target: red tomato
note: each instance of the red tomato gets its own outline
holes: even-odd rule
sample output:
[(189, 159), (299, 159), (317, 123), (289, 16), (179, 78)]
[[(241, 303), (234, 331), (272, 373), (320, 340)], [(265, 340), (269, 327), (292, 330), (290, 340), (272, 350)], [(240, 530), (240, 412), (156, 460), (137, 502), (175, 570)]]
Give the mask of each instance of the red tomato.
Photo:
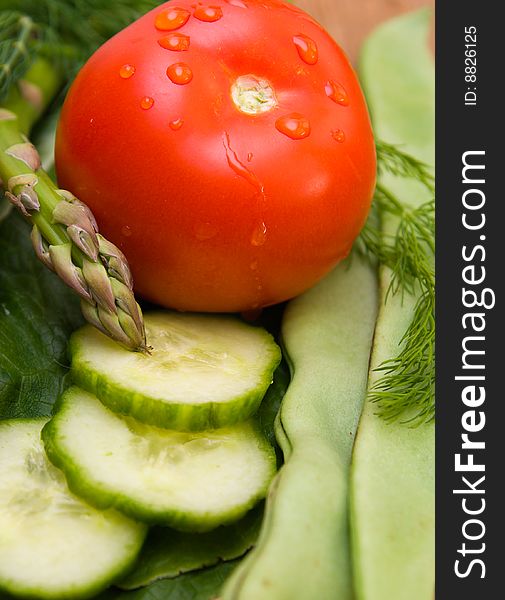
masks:
[(189, 0), (175, 0), (155, 9), (107, 42), (92, 57), (79, 74), (66, 99), (57, 136), (56, 160), (59, 182), (91, 207), (104, 234), (121, 247), (131, 264), (137, 293), (153, 302), (183, 310), (216, 311), (243, 311), (284, 301), (309, 288), (348, 253), (367, 216), (375, 180), (375, 151), (369, 116), (357, 78), (344, 53), (323, 28), (303, 11), (278, 0), (214, 0), (208, 4)]

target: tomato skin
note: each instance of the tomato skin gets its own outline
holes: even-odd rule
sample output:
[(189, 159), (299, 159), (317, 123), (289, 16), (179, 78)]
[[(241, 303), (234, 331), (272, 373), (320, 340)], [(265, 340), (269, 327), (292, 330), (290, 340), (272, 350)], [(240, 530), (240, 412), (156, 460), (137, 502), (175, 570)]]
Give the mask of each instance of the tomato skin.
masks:
[[(175, 0), (155, 9), (100, 47), (80, 72), (66, 97), (57, 134), (56, 157), (58, 181), (91, 207), (103, 233), (123, 250), (131, 265), (137, 292), (146, 299), (180, 310), (219, 311), (245, 311), (290, 299), (311, 286), (347, 255), (367, 216), (375, 182), (375, 147), (367, 109), (355, 73), (341, 49), (315, 21), (299, 9), (277, 0), (215, 0), (206, 5), (187, 0)], [(270, 83), (278, 104), (269, 111), (251, 115), (238, 110), (230, 90), (239, 77), (250, 75)], [(156, 29), (155, 22), (163, 10), (181, 9), (183, 24), (172, 31)], [(288, 116), (298, 119), (290, 135)]]

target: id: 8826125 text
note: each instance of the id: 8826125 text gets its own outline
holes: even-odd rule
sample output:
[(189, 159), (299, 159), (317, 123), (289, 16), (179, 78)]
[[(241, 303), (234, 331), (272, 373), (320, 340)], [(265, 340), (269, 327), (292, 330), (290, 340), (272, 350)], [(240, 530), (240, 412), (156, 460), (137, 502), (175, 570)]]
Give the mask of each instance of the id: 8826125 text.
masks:
[(465, 38), (465, 56), (464, 61), (465, 83), (465, 95), (464, 93), (465, 106), (477, 106), (477, 28), (474, 26), (466, 26), (464, 40)]

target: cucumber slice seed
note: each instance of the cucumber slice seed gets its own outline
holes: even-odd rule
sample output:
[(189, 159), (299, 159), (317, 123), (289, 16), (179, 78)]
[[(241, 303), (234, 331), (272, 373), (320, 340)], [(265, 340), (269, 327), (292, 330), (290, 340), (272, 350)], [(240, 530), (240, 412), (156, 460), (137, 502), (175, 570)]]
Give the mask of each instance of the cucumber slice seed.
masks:
[(0, 589), (11, 594), (51, 600), (66, 598), (89, 598), (129, 572), (141, 548), (146, 532), (146, 527), (129, 519), (114, 510), (102, 512), (85, 503), (69, 491), (63, 474), (47, 460), (40, 438), (40, 432), (47, 419), (11, 420), (0, 423)]
[(118, 416), (105, 407), (96, 397), (76, 386), (68, 389), (60, 399), (59, 410), (43, 431), (42, 436), (49, 459), (65, 472), (69, 486), (74, 492), (99, 508), (114, 507), (135, 518), (149, 523), (167, 525), (185, 531), (206, 531), (240, 518), (265, 495), (276, 468), (275, 452), (253, 421), (242, 422), (231, 427), (200, 432), (182, 432), (163, 429), (140, 423), (129, 417)]
[(89, 325), (75, 332), (71, 338), (72, 376), (75, 383), (95, 395), (114, 412), (132, 416), (145, 423), (182, 431), (203, 430), (230, 425), (250, 418), (256, 411), (272, 380), (273, 373), (281, 358), (281, 352), (271, 335), (264, 329), (246, 324), (233, 317), (164, 312), (145, 315), (147, 342), (152, 348), (151, 355), (129, 352)]

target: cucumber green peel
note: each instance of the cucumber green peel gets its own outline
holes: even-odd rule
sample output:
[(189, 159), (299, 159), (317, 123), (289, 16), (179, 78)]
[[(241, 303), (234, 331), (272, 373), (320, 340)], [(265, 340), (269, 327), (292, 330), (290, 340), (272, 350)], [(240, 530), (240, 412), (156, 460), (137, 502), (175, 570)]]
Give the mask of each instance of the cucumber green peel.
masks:
[(257, 547), (245, 558), (226, 584), (222, 594), (224, 600), (256, 600), (263, 597), (284, 600), (316, 598), (320, 600), (347, 600), (352, 598), (352, 587), (347, 524), (349, 464), (354, 436), (365, 396), (369, 355), (375, 321), (377, 300), (375, 272), (367, 262), (355, 255), (350, 266), (342, 264), (311, 290), (289, 303), (283, 319), (282, 334), (293, 377), (283, 401), (277, 422), (276, 433), (286, 461), (269, 490), (265, 517)]
[(42, 431), (42, 437), (48, 458), (64, 472), (70, 489), (79, 496), (98, 508), (115, 508), (135, 519), (152, 524), (167, 525), (183, 531), (202, 532), (236, 521), (266, 496), (268, 486), (276, 471), (275, 452), (253, 420), (236, 424), (232, 427), (198, 432), (178, 432), (142, 424), (128, 417), (123, 418), (111, 412), (95, 397), (81, 389), (72, 386), (62, 395), (55, 415)]
[[(367, 402), (360, 422), (353, 457), (351, 503), (351, 526), (356, 592), (358, 600), (389, 600), (403, 598), (411, 600), (431, 600), (434, 592), (434, 430), (433, 422), (414, 428), (395, 422), (387, 423), (377, 415), (375, 405)], [(361, 75), (378, 135), (395, 143), (403, 143), (408, 152), (429, 164), (433, 164), (434, 138), (434, 66), (427, 46), (430, 12), (420, 11), (391, 21), (375, 32), (364, 46), (361, 67)], [(391, 295), (385, 303), (392, 276), (388, 267), (382, 266), (380, 270), (381, 304), (377, 325), (371, 363), (370, 385), (372, 390), (380, 375), (376, 368), (396, 353), (419, 302), (420, 287), (402, 294)], [(408, 201), (412, 210), (431, 200), (431, 193), (422, 182), (383, 173), (379, 182), (397, 196)], [(386, 236), (396, 231), (399, 216), (390, 214), (383, 217), (382, 226)]]
[(197, 431), (226, 426), (248, 419), (256, 412), (273, 378), (273, 374), (281, 359), (281, 352), (271, 335), (265, 329), (247, 324), (234, 317), (180, 313), (167, 311), (150, 313), (145, 318), (147, 342), (151, 347), (150, 355), (129, 352), (89, 325), (72, 334), (70, 345), (72, 378), (76, 384), (94, 394), (114, 412), (131, 416), (142, 422), (160, 427), (186, 431)]

